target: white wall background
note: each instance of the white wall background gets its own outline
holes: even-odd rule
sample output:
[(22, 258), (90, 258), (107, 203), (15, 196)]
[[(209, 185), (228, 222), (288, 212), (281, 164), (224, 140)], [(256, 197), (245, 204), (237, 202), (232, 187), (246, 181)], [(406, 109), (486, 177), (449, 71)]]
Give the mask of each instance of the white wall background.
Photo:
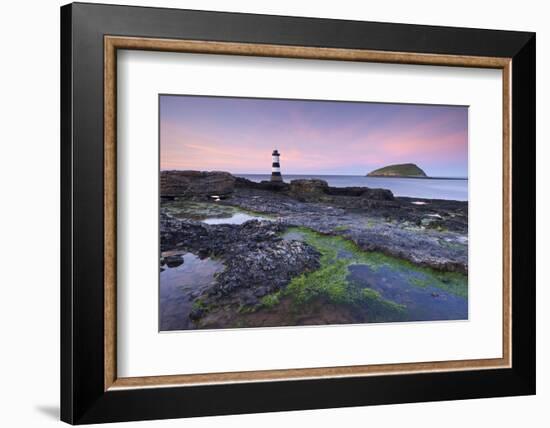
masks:
[[(1, 54), (0, 81), (0, 182), (2, 204), (0, 210), (0, 332), (0, 420), (3, 427), (40, 427), (58, 425), (59, 387), (59, 57), (59, 6), (64, 3), (57, 0), (23, 1), (4, 2), (0, 8)], [(251, 0), (167, 0), (119, 1), (127, 4), (379, 21), (537, 31), (537, 63), (538, 217), (538, 265), (543, 266), (550, 256), (545, 240), (550, 238), (549, 222), (543, 222), (550, 209), (545, 183), (550, 183), (550, 159), (548, 115), (549, 77), (550, 30), (545, 2), (534, 0), (513, 1), (505, 0), (494, 1), (465, 0), (445, 3), (440, 0), (398, 0), (383, 2), (362, 2), (355, 0), (300, 2), (293, 0), (272, 0), (260, 2)], [(538, 396), (524, 397), (294, 412), (138, 423), (142, 426), (230, 427), (333, 426), (357, 427), (372, 426), (442, 427), (497, 426), (501, 428), (522, 426), (537, 427), (548, 426), (550, 418), (544, 406), (550, 404), (549, 329), (550, 316), (544, 304), (550, 297), (548, 271), (538, 270)]]

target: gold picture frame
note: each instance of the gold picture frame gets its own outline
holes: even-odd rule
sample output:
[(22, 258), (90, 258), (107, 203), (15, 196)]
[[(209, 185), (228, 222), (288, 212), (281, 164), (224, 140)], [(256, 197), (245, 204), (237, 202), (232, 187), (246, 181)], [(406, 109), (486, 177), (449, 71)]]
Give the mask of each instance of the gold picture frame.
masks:
[[(511, 153), (511, 104), (512, 58), (460, 55), (431, 54), (297, 46), (152, 38), (113, 36), (107, 34), (104, 38), (104, 327), (104, 391), (123, 389), (177, 386), (211, 385), (233, 383), (350, 377), (507, 368), (511, 367), (512, 355), (511, 280), (512, 276), (511, 193), (512, 176)], [(116, 155), (116, 118), (117, 50), (137, 50), (208, 54), (213, 55), (236, 55), (327, 60), (485, 68), (502, 70), (502, 85), (503, 105), (502, 111), (503, 183), (503, 277), (502, 292), (503, 300), (502, 341), (502, 358), (391, 364), (363, 365), (352, 366), (254, 371), (139, 377), (117, 377), (116, 322), (116, 222)]]

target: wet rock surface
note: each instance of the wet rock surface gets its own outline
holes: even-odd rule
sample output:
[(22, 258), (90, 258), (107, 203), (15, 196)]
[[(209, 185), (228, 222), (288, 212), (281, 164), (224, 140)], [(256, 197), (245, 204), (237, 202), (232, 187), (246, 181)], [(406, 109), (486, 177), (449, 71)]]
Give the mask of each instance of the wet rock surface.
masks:
[(390, 200), (369, 199), (363, 196), (348, 196), (324, 194), (323, 200), (318, 202), (299, 200), (287, 193), (243, 188), (238, 188), (231, 198), (221, 202), (245, 209), (277, 216), (280, 222), (288, 226), (303, 226), (324, 234), (339, 235), (351, 240), (366, 251), (380, 251), (388, 255), (403, 258), (417, 264), (442, 270), (468, 273), (467, 203), (456, 201), (397, 198)]
[(235, 177), (235, 186), (238, 188), (244, 188), (262, 190), (267, 190), (277, 192), (285, 192), (290, 189), (290, 185), (285, 182), (277, 182), (267, 181), (255, 182), (242, 177)]
[(220, 171), (211, 171), (207, 172), (188, 170), (186, 171), (161, 171), (160, 180), (160, 190), (161, 194), (164, 198), (179, 197), (201, 197), (206, 198), (216, 196), (220, 197), (229, 195), (234, 192), (235, 182), (235, 177), (229, 173)]
[(170, 268), (176, 267), (179, 266), (184, 263), (184, 258), (180, 255), (169, 255), (171, 256), (166, 256), (162, 258), (161, 259), (161, 266), (165, 265)]
[(201, 305), (190, 314), (191, 318), (197, 320), (205, 313), (205, 309), (222, 305), (233, 305), (237, 307), (258, 305), (261, 297), (274, 292), (287, 285), (291, 278), (305, 272), (316, 269), (319, 265), (319, 255), (313, 248), (302, 242), (283, 240), (279, 235), (285, 228), (282, 224), (273, 222), (252, 220), (241, 225), (227, 224), (208, 225), (197, 222), (177, 219), (161, 213), (160, 229), (161, 233), (161, 250), (175, 249), (196, 254), (201, 258), (208, 257), (223, 261), (225, 269), (217, 275), (215, 283), (200, 296)]
[[(418, 266), (449, 272), (468, 273), (468, 202), (395, 197), (389, 190), (357, 187), (335, 188), (329, 186), (322, 180), (294, 180), (290, 183), (254, 182), (241, 178), (226, 179), (225, 173), (190, 174), (185, 171), (167, 186), (161, 186), (161, 196), (177, 200), (161, 203), (160, 232), (161, 251), (171, 255), (161, 258), (162, 269), (170, 271), (171, 265), (180, 270), (179, 254), (189, 253), (197, 256), (199, 260), (215, 260), (223, 265), (210, 282), (191, 294), (192, 306), (187, 305), (186, 319), (190, 326), (208, 325), (221, 328), (244, 309), (261, 307), (263, 298), (285, 288), (293, 278), (319, 268), (320, 255), (316, 249), (301, 240), (281, 239), (288, 227), (305, 227), (322, 234), (342, 237), (356, 244), (360, 250), (378, 252), (411, 262)], [(249, 220), (242, 224), (215, 224), (209, 224), (199, 216), (190, 216), (198, 208), (191, 203), (200, 199), (202, 212), (218, 212), (224, 209), (237, 209), (249, 213), (270, 216), (270, 221)], [(357, 315), (338, 307), (329, 313), (322, 309), (327, 304), (318, 302), (318, 310), (327, 323), (357, 321)], [(422, 304), (444, 300), (464, 310), (464, 302), (437, 290), (422, 293)], [(252, 312), (245, 315), (261, 323), (275, 322), (276, 312)], [(309, 313), (297, 318), (296, 325), (319, 323), (316, 315)], [(386, 289), (380, 288), (379, 293), (399, 300)], [(215, 201), (211, 199), (212, 190), (224, 198)], [(176, 186), (179, 193), (175, 197), (174, 184), (178, 179), (184, 184)], [(358, 280), (357, 271), (350, 278)], [(291, 304), (283, 300), (282, 307)], [(413, 303), (418, 306), (419, 296)], [(186, 204), (188, 211), (181, 211)]]
[(206, 258), (202, 259), (190, 253), (181, 255), (185, 261), (181, 265), (171, 268), (167, 267), (160, 273), (161, 285), (159, 292), (160, 303), (159, 308), (159, 316), (160, 330), (164, 331), (171, 330), (184, 330), (196, 328), (194, 322), (189, 316), (195, 309), (195, 301), (197, 297), (207, 290), (211, 288), (215, 281), (215, 275), (225, 269), (222, 262)]
[(340, 188), (332, 187), (328, 189), (328, 194), (336, 196), (358, 196), (364, 199), (368, 200), (391, 201), (395, 199), (393, 194), (390, 190), (384, 189), (373, 188), (357, 187), (346, 187)]
[(394, 197), (392, 192), (386, 189), (382, 189), (362, 187), (330, 187), (326, 181), (319, 179), (297, 179), (290, 182), (288, 191), (288, 195), (299, 201), (314, 202), (333, 202), (337, 196), (347, 197), (355, 197), (350, 200), (354, 205), (360, 206), (365, 204), (365, 201), (393, 201)]
[(319, 200), (323, 198), (328, 192), (329, 187), (326, 181), (318, 179), (298, 179), (296, 180), (292, 180), (290, 184), (290, 195), (295, 198), (302, 201), (309, 200)]

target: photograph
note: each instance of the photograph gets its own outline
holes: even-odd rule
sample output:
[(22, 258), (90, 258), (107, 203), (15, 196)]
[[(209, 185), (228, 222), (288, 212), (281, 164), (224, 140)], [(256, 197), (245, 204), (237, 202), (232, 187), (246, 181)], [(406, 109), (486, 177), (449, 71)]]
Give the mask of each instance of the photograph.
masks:
[(159, 331), (435, 321), (468, 319), (468, 106), (389, 103), (159, 94), (160, 195), (159, 232)]

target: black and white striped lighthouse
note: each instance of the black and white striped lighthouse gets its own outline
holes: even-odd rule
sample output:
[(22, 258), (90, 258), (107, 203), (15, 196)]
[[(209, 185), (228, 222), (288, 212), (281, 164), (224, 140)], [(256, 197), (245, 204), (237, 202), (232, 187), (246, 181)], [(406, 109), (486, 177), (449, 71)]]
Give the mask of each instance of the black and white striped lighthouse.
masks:
[(272, 153), (272, 168), (271, 181), (274, 182), (281, 182), (283, 181), (281, 173), (280, 166), (279, 158), (280, 154), (276, 148)]

